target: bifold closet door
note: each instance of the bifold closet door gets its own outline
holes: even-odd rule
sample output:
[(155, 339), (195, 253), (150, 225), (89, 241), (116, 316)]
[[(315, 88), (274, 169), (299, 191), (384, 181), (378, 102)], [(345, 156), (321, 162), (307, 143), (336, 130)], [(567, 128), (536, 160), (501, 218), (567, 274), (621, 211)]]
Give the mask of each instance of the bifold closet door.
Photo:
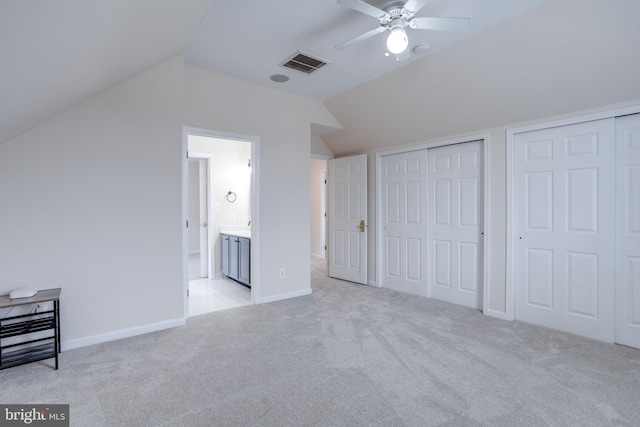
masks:
[(640, 348), (640, 113), (616, 119), (617, 148), (618, 147), (616, 171), (617, 175), (617, 242), (616, 317), (615, 342), (633, 347)]
[(380, 197), (382, 233), (381, 240), (381, 285), (387, 288), (423, 296), (427, 295), (426, 269), (427, 211), (426, 205), (427, 193), (426, 185), (427, 175), (427, 149), (384, 156), (380, 160), (381, 174), (381, 190)]
[(614, 337), (615, 253), (615, 119), (601, 120), (517, 134), (514, 137), (514, 167), (515, 217), (516, 319), (612, 343)]
[(478, 309), (482, 309), (482, 296), (483, 254), (481, 238), (483, 220), (482, 143), (477, 141), (429, 149), (429, 228), (429, 260), (428, 285), (430, 297)]

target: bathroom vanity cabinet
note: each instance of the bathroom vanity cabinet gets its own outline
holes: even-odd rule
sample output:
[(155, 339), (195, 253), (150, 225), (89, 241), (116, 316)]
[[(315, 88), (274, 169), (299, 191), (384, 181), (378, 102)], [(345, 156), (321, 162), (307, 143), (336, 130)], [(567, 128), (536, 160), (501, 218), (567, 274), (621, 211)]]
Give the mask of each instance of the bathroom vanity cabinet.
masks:
[(250, 287), (251, 281), (250, 273), (251, 257), (251, 238), (230, 234), (221, 234), (221, 270), (224, 275), (244, 285)]

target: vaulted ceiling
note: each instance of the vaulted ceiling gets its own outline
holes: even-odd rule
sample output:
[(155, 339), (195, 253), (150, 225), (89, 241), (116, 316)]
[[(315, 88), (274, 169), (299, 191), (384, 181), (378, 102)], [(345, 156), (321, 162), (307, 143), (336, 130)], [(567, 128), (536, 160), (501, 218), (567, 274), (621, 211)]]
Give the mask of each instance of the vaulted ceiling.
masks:
[[(398, 62), (395, 55), (386, 56), (386, 33), (372, 37), (343, 50), (336, 50), (334, 46), (380, 26), (376, 19), (343, 6), (335, 0), (280, 0), (274, 1), (246, 0), (242, 1), (218, 1), (214, 3), (185, 47), (184, 56), (187, 64), (320, 100), (324, 100), (387, 73), (397, 70), (410, 63), (424, 58), (425, 54), (412, 53), (412, 47), (428, 44), (429, 52), (436, 52), (539, 5), (548, 0), (419, 0), (417, 5), (425, 4), (415, 16), (470, 17), (470, 24), (460, 31), (407, 30), (409, 41), (408, 55)], [(310, 75), (282, 67), (284, 62), (299, 51), (324, 60), (330, 64)], [(370, 4), (380, 8), (387, 4), (406, 3), (406, 0), (366, 0)], [(291, 79), (285, 83), (274, 83), (268, 78), (274, 74), (283, 74)]]
[(211, 4), (211, 0), (42, 0), (4, 1), (0, 3), (0, 143), (38, 124), (55, 116), (113, 86), (173, 56), (179, 55)]
[(323, 140), (336, 155), (358, 152), (437, 139), (606, 106), (640, 100), (640, 26), (636, 23), (640, 12), (640, 0), (561, 0), (549, 2), (405, 67), (326, 100), (325, 104), (339, 122), (343, 124), (344, 130), (323, 136)]
[[(198, 0), (25, 0), (0, 2), (0, 143), (175, 55), (183, 55), (186, 64), (323, 101), (344, 129), (321, 137), (336, 155), (421, 141), (633, 99), (640, 98), (636, 75), (640, 65), (639, 0), (430, 0), (417, 15), (469, 17), (472, 21), (466, 30), (455, 32), (409, 30), (410, 49), (419, 44), (429, 45), (428, 53), (413, 54), (399, 63), (393, 56), (385, 57), (384, 35), (375, 36), (345, 50), (336, 51), (333, 46), (377, 26), (376, 19), (341, 6), (334, 0), (248, 0), (244, 1)], [(282, 63), (299, 50), (329, 61), (330, 65), (310, 75), (282, 67)], [(279, 84), (268, 79), (272, 74), (287, 74), (289, 81)], [(370, 4), (381, 8), (387, 0), (367, 0)]]

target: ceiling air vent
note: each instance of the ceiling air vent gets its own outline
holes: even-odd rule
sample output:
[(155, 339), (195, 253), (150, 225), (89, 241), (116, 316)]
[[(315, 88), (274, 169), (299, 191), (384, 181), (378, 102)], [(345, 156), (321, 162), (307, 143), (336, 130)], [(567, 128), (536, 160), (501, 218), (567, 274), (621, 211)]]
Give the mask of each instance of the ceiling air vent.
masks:
[(300, 71), (305, 73), (310, 74), (314, 72), (328, 64), (328, 62), (301, 52), (299, 52), (282, 65), (286, 67)]

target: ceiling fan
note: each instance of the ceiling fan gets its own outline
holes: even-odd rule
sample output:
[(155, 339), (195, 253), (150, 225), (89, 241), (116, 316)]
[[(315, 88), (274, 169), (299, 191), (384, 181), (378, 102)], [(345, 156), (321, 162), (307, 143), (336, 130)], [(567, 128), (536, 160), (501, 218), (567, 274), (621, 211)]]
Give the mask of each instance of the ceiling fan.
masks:
[(414, 29), (439, 30), (452, 31), (464, 29), (469, 24), (470, 18), (430, 17), (415, 17), (416, 13), (427, 4), (429, 0), (409, 0), (405, 3), (401, 1), (392, 1), (381, 9), (360, 0), (337, 0), (338, 4), (378, 19), (379, 27), (334, 46), (336, 50), (342, 50), (371, 37), (386, 31), (390, 31), (387, 41), (387, 47), (390, 52), (397, 55), (405, 51), (408, 44), (408, 40), (405, 29), (407, 27)]

